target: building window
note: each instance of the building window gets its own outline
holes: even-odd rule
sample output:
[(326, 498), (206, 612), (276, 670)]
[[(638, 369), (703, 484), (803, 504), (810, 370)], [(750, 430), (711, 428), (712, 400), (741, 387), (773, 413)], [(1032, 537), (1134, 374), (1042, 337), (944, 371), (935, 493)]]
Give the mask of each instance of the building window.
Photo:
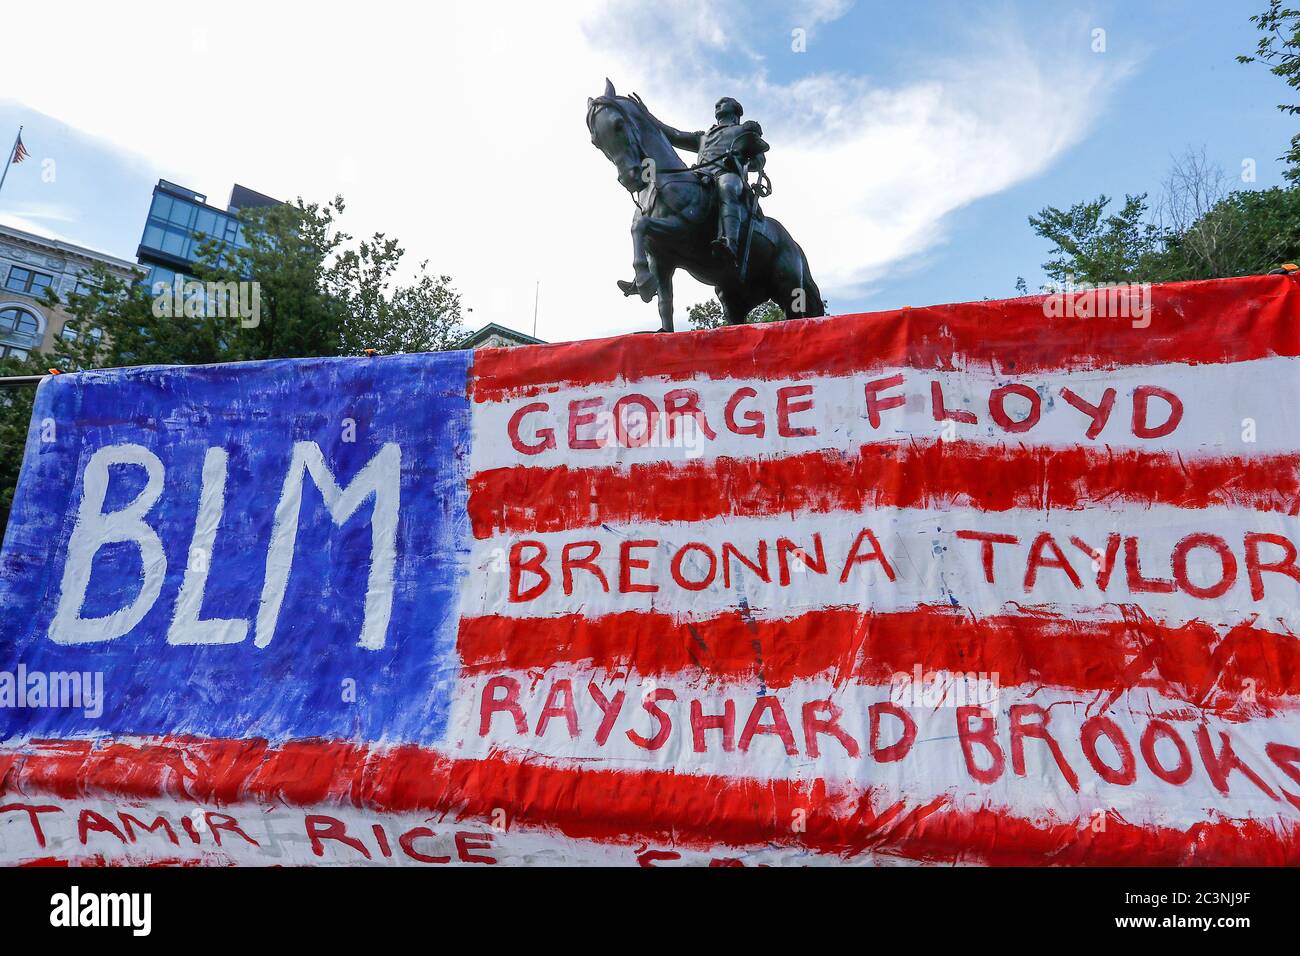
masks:
[[(145, 286), (155, 294), (163, 293), (172, 288), (178, 275), (175, 270), (159, 265), (154, 265), (145, 280)], [(160, 282), (164, 288), (159, 288)]]
[(29, 356), (29, 350), (18, 347), (12, 346), (8, 346), (0, 349), (0, 357), (6, 358), (10, 358), (21, 361), (25, 361)]
[(40, 323), (36, 315), (26, 309), (14, 306), (10, 306), (0, 310), (0, 335), (14, 332), (35, 335), (39, 333)]
[(193, 205), (182, 200), (169, 197), (156, 197), (142, 239), (142, 245), (162, 252), (170, 256), (188, 261), (196, 261), (201, 243), (208, 240), (237, 244), (241, 238), (237, 221), (221, 212)]
[[(174, 263), (199, 261), (204, 243), (212, 243), (219, 253), (234, 261), (234, 251), (247, 245), (237, 214), (209, 207), (203, 197), (184, 198), (155, 191), (141, 241), (142, 258), (153, 258), (142, 251), (152, 250)], [(151, 288), (163, 276), (150, 276), (145, 280)]]
[(169, 226), (162, 229), (161, 243), (158, 247), (164, 252), (174, 256), (186, 258), (187, 246), (189, 238), (189, 233), (187, 229)]
[(193, 229), (195, 234), (211, 238), (216, 237), (218, 225), (218, 214), (211, 210), (199, 209)]
[(73, 287), (70, 294), (83, 297), (89, 296), (100, 289), (95, 280), (95, 273), (90, 270), (84, 270), (78, 274), (74, 281)]
[(38, 295), (52, 284), (54, 276), (15, 266), (10, 271), (5, 287), (7, 290), (35, 296)]
[(174, 201), (172, 207), (168, 220), (172, 224), (182, 227), (187, 231), (193, 222), (196, 209), (193, 205), (180, 201)]
[[(71, 342), (77, 341), (80, 336), (78, 323), (74, 320), (70, 320), (63, 325), (60, 336), (63, 340)], [(89, 337), (98, 343), (103, 337), (103, 330), (96, 326), (92, 326), (89, 331)]]
[(150, 215), (164, 220), (168, 217), (172, 204), (172, 198), (165, 194), (155, 193), (152, 205), (150, 211)]

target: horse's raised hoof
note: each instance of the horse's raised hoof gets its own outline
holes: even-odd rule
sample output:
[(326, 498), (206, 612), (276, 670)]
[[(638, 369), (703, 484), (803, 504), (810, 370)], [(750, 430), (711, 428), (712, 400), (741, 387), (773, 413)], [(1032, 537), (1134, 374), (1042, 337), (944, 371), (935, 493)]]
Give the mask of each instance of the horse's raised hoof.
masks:
[(617, 280), (617, 285), (626, 298), (637, 294), (638, 291), (636, 281), (621, 280)]

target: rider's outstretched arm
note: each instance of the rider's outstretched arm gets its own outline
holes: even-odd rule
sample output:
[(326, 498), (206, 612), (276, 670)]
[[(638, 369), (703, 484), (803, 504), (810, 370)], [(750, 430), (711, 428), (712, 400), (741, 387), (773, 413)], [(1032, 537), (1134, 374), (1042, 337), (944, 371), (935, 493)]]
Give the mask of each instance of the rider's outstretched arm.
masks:
[(655, 122), (667, 137), (673, 146), (694, 152), (698, 152), (704, 135), (704, 130), (690, 132), (678, 130), (661, 122), (656, 119)]
[(638, 98), (641, 107), (649, 118), (665, 135), (673, 146), (698, 153), (705, 131), (682, 131), (670, 126), (657, 118)]

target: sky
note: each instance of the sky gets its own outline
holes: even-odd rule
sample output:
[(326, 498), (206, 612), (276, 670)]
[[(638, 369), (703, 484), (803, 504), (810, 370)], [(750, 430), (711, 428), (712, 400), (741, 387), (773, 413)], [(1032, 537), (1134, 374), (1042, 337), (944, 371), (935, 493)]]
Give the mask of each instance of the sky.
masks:
[[(1277, 186), (1294, 121), (1275, 109), (1291, 92), (1264, 68), (1234, 62), (1257, 43), (1250, 17), (1265, 0), (1131, 0), (1124, 2), (901, 0), (683, 0), (537, 3), (225, 2), (218, 8), (170, 3), (49, 0), (6, 10), (5, 34), (47, 40), (7, 45), (0, 95), (0, 151), (22, 123), (30, 160), (12, 169), (0, 195), (0, 222), (134, 260), (153, 186), (160, 177), (193, 188), (223, 208), (235, 181), (281, 199), (346, 197), (343, 228), (358, 238), (378, 231), (401, 239), (409, 264), (454, 277), (471, 329), (492, 322), (532, 333), (552, 342), (657, 328), (655, 306), (622, 297), (614, 280), (631, 276), (631, 200), (584, 128), (586, 102), (611, 79), (620, 93), (637, 91), (660, 118), (682, 129), (707, 128), (718, 96), (733, 95), (764, 128), (774, 192), (763, 204), (801, 243), (832, 314), (1013, 296), (1018, 275), (1038, 287), (1049, 248), (1028, 226), (1029, 214), (1106, 194), (1157, 193), (1175, 155), (1201, 149), (1246, 188)], [(675, 291), (679, 328), (689, 305), (713, 293), (679, 273)]]

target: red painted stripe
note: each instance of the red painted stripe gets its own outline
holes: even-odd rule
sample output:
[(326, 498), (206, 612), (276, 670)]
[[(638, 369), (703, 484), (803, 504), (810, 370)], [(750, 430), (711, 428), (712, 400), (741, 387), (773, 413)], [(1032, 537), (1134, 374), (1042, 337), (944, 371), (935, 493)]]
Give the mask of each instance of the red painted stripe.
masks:
[(459, 627), (458, 650), (464, 673), (538, 669), (566, 663), (616, 672), (630, 669), (643, 676), (681, 674), (754, 681), (778, 689), (802, 678), (827, 677), (835, 682), (889, 683), (892, 674), (935, 671), (997, 673), (1000, 686), (1047, 686), (1087, 692), (1119, 692), (1142, 685), (1208, 710), (1232, 713), (1250, 699), (1253, 707), (1268, 708), (1300, 693), (1300, 639), (1242, 624), (1222, 634), (1203, 622), (1171, 627), (1134, 612), (1117, 622), (1030, 612), (979, 619), (960, 607), (928, 606), (905, 612), (873, 615), (852, 607), (817, 610), (789, 620), (759, 620), (738, 610), (702, 620), (679, 620), (662, 613), (624, 612), (593, 618), (578, 615), (522, 619), (492, 616), (463, 619)]
[(970, 507), (991, 512), (1015, 508), (1069, 509), (1108, 504), (1161, 505), (1195, 508), (1230, 505), (1295, 514), (1300, 505), (1300, 455), (1241, 457), (1188, 457), (1175, 453), (1073, 447), (1060, 449), (961, 442), (919, 442), (864, 445), (855, 455), (829, 450), (780, 457), (637, 464), (624, 467), (552, 468), (509, 467), (478, 472), (469, 481), (469, 512), (474, 536), (481, 539), (500, 533), (542, 533), (611, 523), (701, 521), (719, 517), (865, 510), (875, 507), (943, 508)]
[[(944, 797), (924, 806), (880, 802), (869, 790), (834, 790), (821, 781), (766, 781), (555, 766), (501, 755), (481, 761), (456, 761), (418, 748), (364, 749), (344, 743), (298, 742), (271, 749), (263, 742), (174, 740), (150, 746), (59, 744), (4, 758), (3, 792), (146, 799), (168, 797), (223, 803), (350, 804), (379, 812), (424, 812), (485, 819), (504, 808), (510, 825), (550, 827), (571, 838), (608, 842), (708, 848), (798, 844), (823, 853), (850, 856), (870, 850), (928, 862), (978, 862), (1015, 865), (1300, 865), (1300, 839), (1294, 827), (1276, 820), (1207, 821), (1187, 829), (1134, 825), (1113, 814), (1101, 832), (1094, 832), (1092, 816), (1076, 821), (1027, 820), (999, 810), (959, 811), (948, 807)], [(790, 825), (797, 815), (806, 821), (803, 833)]]
[(985, 366), (1010, 374), (1059, 369), (1097, 369), (1132, 364), (1241, 362), (1275, 355), (1300, 356), (1300, 284), (1291, 276), (1260, 276), (1153, 286), (1150, 326), (1135, 329), (1131, 318), (1047, 318), (1042, 296), (921, 308), (648, 337), (630, 336), (563, 344), (476, 351), (472, 373), (472, 394), (477, 401), (491, 401), (569, 383), (586, 385), (659, 376), (680, 380), (702, 375), (714, 378), (788, 378), (809, 375), (846, 375), (883, 367), (908, 366), (927, 369)]

